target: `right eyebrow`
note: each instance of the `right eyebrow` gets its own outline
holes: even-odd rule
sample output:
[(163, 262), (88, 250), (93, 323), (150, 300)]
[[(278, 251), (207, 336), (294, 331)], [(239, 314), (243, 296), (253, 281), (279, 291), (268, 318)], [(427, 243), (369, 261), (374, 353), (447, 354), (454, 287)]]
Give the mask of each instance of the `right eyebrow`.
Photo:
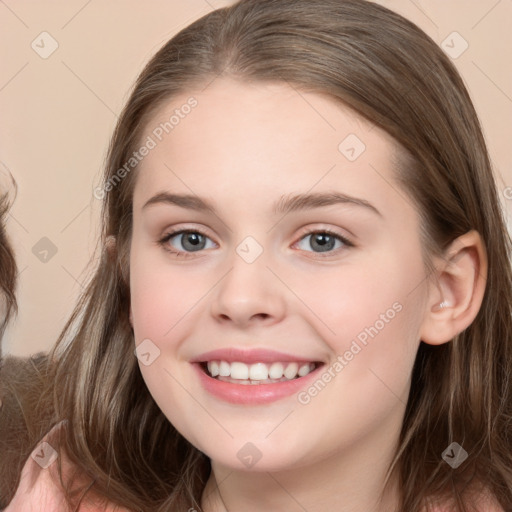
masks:
[(150, 198), (142, 207), (144, 209), (151, 205), (160, 204), (167, 204), (179, 206), (184, 208), (207, 212), (211, 213), (216, 215), (216, 211), (212, 204), (205, 199), (203, 199), (198, 196), (186, 194), (173, 194), (165, 192), (161, 192)]
[[(337, 192), (328, 192), (326, 193), (300, 194), (288, 197), (282, 196), (273, 206), (272, 210), (275, 215), (280, 214), (286, 214), (290, 212), (327, 206), (338, 204), (351, 204), (365, 208), (373, 212), (382, 217), (381, 212), (373, 205), (364, 199), (358, 198)], [(173, 194), (166, 192), (162, 192), (153, 196), (144, 204), (143, 209), (151, 205), (158, 204), (169, 204), (179, 206), (183, 208), (212, 213), (217, 216), (217, 211), (211, 202), (206, 199), (195, 195), (185, 194)]]

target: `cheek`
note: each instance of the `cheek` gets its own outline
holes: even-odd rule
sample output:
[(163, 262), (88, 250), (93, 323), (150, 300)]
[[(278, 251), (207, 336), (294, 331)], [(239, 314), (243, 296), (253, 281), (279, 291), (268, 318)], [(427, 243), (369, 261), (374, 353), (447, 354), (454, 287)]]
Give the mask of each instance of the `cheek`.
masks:
[(131, 255), (130, 268), (131, 307), (136, 341), (146, 338), (161, 340), (165, 338), (170, 339), (170, 331), (180, 325), (199, 303), (209, 289), (207, 276), (200, 277), (197, 273), (191, 274), (178, 265), (171, 268), (163, 263), (161, 257), (151, 257), (148, 250), (145, 254), (135, 248)]
[[(353, 436), (356, 430), (361, 437), (377, 425), (381, 425), (392, 411), (406, 403), (410, 385), (410, 376), (419, 343), (419, 327), (421, 322), (423, 302), (422, 289), (418, 285), (424, 277), (424, 270), (420, 259), (390, 254), (388, 258), (381, 252), (380, 259), (357, 268), (345, 268), (319, 279), (315, 279), (315, 288), (310, 281), (310, 292), (307, 303), (322, 321), (316, 321), (324, 341), (332, 353), (332, 358), (324, 373), (298, 396), (299, 403), (303, 405), (304, 422), (317, 415), (322, 415), (329, 431), (325, 438), (333, 439)], [(303, 293), (308, 289), (304, 284)]]
[(420, 318), (415, 312), (421, 309), (418, 294), (413, 292), (423, 280), (425, 275), (421, 258), (411, 254), (388, 250), (360, 259), (337, 266), (325, 267), (314, 272), (290, 272), (286, 277), (287, 283), (306, 306), (303, 310), (313, 324), (317, 325), (321, 335), (336, 351), (345, 350), (348, 343), (359, 335), (362, 341), (368, 335), (368, 330), (375, 331), (374, 327), (380, 332), (384, 331), (393, 332), (399, 329), (411, 330)]
[[(406, 402), (410, 375), (419, 343), (419, 336), (424, 304), (422, 281), (426, 278), (421, 256), (415, 253), (388, 250), (351, 266), (341, 266), (337, 269), (306, 278), (304, 274), (296, 278), (293, 290), (298, 290), (313, 313), (310, 317), (331, 353), (330, 375), (325, 375), (330, 391), (322, 395), (317, 404), (318, 408), (329, 407), (329, 401), (335, 396), (339, 403), (349, 404), (370, 411), (372, 402), (377, 400), (385, 410), (397, 403), (396, 395)], [(305, 402), (315, 397), (318, 389), (324, 389), (320, 382), (316, 389), (307, 390), (303, 397)], [(358, 397), (355, 405), (354, 389)]]
[[(182, 309), (186, 292), (178, 275), (173, 281), (161, 273), (157, 273), (149, 269), (136, 266), (133, 271), (131, 282), (131, 300), (134, 328), (137, 341), (140, 337), (138, 334), (151, 338), (161, 338), (163, 334), (173, 326), (178, 315), (183, 315)], [(172, 292), (180, 289), (180, 294)]]

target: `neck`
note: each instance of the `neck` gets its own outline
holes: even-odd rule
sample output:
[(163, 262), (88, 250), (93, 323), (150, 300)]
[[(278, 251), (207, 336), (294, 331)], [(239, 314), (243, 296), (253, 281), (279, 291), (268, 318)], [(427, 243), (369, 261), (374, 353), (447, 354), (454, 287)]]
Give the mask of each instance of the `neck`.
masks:
[(358, 442), (309, 465), (275, 472), (265, 471), (240, 471), (224, 467), (213, 461), (211, 474), (202, 496), (202, 509), (206, 512), (233, 512), (241, 510), (245, 512), (276, 512), (284, 510), (302, 512), (306, 510), (310, 512), (396, 512), (398, 508), (398, 478), (396, 469), (384, 489), (385, 476), (396, 448), (396, 424), (393, 423), (368, 436), (361, 437)]

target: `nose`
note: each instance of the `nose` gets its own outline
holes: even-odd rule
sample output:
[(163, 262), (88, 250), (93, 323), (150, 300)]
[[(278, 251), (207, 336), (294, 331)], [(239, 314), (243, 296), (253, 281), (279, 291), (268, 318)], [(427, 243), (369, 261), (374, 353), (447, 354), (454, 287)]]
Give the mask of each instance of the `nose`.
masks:
[(215, 288), (211, 308), (211, 312), (216, 321), (220, 323), (229, 324), (242, 328), (246, 328), (252, 325), (270, 325), (280, 322), (284, 316), (286, 308), (283, 285), (272, 271), (267, 267), (268, 261), (264, 251), (252, 264), (246, 261), (235, 252), (230, 261), (230, 269)]

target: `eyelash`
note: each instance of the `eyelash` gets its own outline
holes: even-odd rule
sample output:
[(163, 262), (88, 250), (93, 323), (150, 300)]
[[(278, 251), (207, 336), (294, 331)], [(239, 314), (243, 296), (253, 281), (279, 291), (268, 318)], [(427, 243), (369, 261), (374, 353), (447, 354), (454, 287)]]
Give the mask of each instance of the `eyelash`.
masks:
[[(179, 251), (170, 249), (167, 242), (176, 235), (188, 233), (196, 233), (208, 238), (210, 238), (205, 232), (197, 228), (192, 229), (179, 229), (165, 234), (158, 242), (165, 250), (178, 257), (187, 258), (194, 256), (194, 252)], [(347, 247), (354, 247), (354, 244), (349, 239), (334, 231), (327, 229), (318, 229), (307, 231), (301, 234), (299, 241), (300, 241), (310, 235), (317, 234), (325, 234), (333, 237), (339, 240)], [(320, 257), (327, 257), (338, 252), (341, 248), (336, 249), (338, 250), (328, 251), (325, 254), (321, 253), (316, 253), (313, 251), (305, 251), (308, 252), (312, 252)]]

